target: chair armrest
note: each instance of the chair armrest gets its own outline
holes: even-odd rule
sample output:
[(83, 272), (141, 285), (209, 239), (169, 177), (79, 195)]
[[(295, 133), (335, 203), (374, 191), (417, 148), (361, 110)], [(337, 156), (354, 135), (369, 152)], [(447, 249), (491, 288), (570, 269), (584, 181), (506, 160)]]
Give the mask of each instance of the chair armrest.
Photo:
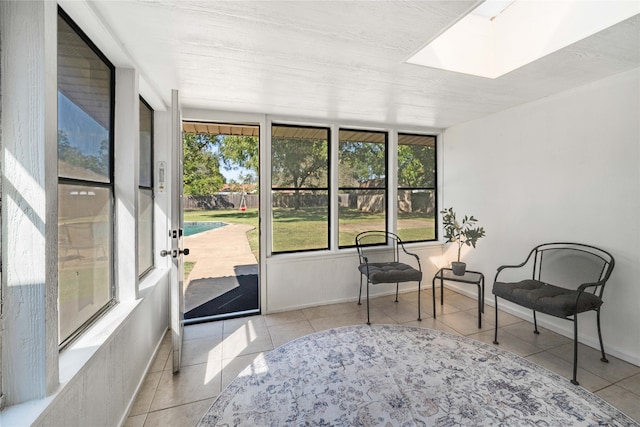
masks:
[(418, 266), (418, 270), (421, 271), (421, 265), (420, 260), (418, 255), (407, 251), (404, 245), (400, 239), (399, 242), (399, 243), (402, 249), (405, 254), (413, 257), (416, 259)]
[(420, 260), (417, 254), (410, 253), (405, 251), (406, 254), (412, 256), (416, 259), (418, 266), (418, 270), (421, 271), (421, 265)]
[[(580, 285), (577, 289), (577, 293), (575, 301), (574, 316), (574, 317), (577, 316), (578, 307), (578, 303), (583, 293), (589, 288), (594, 287), (596, 288), (604, 285), (604, 282), (600, 281), (601, 282), (589, 283), (584, 283)], [(596, 290), (594, 288), (593, 294), (595, 294)], [(601, 298), (601, 293), (600, 296)]]
[(580, 292), (584, 292), (583, 291), (588, 288), (592, 288), (595, 286), (602, 286), (602, 283), (600, 282), (596, 282), (594, 283), (583, 283), (582, 285), (578, 286), (578, 289), (576, 289)]
[(526, 261), (522, 263), (517, 265), (503, 265), (498, 267), (497, 270), (498, 273), (505, 269), (511, 269), (523, 267), (526, 263)]
[(584, 292), (587, 288), (594, 287), (602, 286), (605, 283), (600, 282), (597, 282), (593, 283), (585, 283), (580, 285), (577, 289), (578, 292), (580, 293)]
[(506, 269), (513, 269), (520, 268), (526, 265), (529, 261), (531, 257), (534, 253), (536, 249), (534, 248), (529, 254), (525, 260), (521, 263), (516, 265), (503, 265), (499, 267), (498, 268), (494, 279), (494, 283), (497, 282), (498, 277), (501, 272)]

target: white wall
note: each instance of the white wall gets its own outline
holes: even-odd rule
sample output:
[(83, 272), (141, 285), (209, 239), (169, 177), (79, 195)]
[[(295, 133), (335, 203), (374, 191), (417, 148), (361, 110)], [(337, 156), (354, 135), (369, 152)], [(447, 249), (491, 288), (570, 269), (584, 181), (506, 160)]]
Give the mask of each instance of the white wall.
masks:
[[(615, 269), (605, 290), (601, 317), (606, 351), (635, 364), (640, 364), (640, 335), (637, 331), (640, 319), (640, 165), (640, 69), (635, 69), (613, 77), (447, 129), (444, 136), (444, 206), (454, 206), (459, 213), (475, 215), (487, 231), (487, 237), (479, 241), (477, 249), (467, 252), (465, 259), (474, 268), (484, 272), (488, 279), (487, 302), (493, 304), (491, 287), (498, 265), (523, 261), (532, 247), (543, 242), (570, 241), (596, 245), (612, 253), (616, 261)], [(598, 347), (594, 313), (580, 315), (581, 342)], [(542, 315), (538, 320), (565, 335), (572, 335), (572, 323)], [(500, 306), (509, 306), (503, 301), (499, 301)], [(530, 316), (528, 309), (523, 315)]]
[[(32, 426), (111, 426), (123, 424), (139, 388), (167, 329), (168, 309), (168, 270), (158, 271), (149, 278), (154, 284), (141, 293), (142, 299), (135, 301), (121, 303), (106, 316), (113, 318), (112, 324), (117, 325), (115, 329), (109, 332), (106, 341), (99, 340), (99, 347), (91, 349), (92, 334), (82, 338), (79, 344), (85, 341), (89, 351), (96, 350), (85, 362), (81, 354), (61, 354), (61, 390), (55, 393)], [(77, 372), (68, 381), (64, 381), (64, 366), (77, 360), (82, 360), (82, 368)], [(81, 346), (75, 346), (78, 352), (82, 353), (85, 349)], [(8, 425), (13, 425), (8, 417)], [(124, 312), (120, 317), (118, 311)]]
[[(51, 426), (111, 426), (123, 424), (168, 326), (169, 312), (169, 276), (168, 261), (158, 255), (159, 248), (168, 247), (168, 191), (156, 192), (155, 221), (156, 229), (156, 268), (137, 284), (136, 298), (131, 291), (128, 299), (121, 295), (121, 300), (81, 336), (62, 351), (58, 351), (56, 334), (54, 359), (56, 370), (55, 388), (44, 397), (38, 396), (19, 404), (9, 401), (9, 406), (0, 412), (0, 426), (34, 425)], [(168, 161), (169, 131), (169, 113), (158, 110), (155, 117), (155, 160)], [(7, 358), (3, 358), (3, 372), (14, 372), (18, 357), (33, 358), (31, 354), (22, 354), (12, 346)], [(137, 272), (127, 267), (133, 276), (120, 286), (135, 286), (137, 281)], [(43, 341), (42, 337), (35, 334), (21, 334), (22, 340)], [(116, 269), (123, 267), (123, 261), (116, 265)]]
[[(266, 279), (268, 283), (266, 301), (263, 305), (263, 310), (270, 313), (340, 302), (357, 301), (360, 281), (360, 275), (357, 269), (358, 261), (357, 251), (353, 249), (338, 253), (314, 254), (285, 254), (273, 256), (267, 260)], [(408, 251), (419, 255), (423, 272), (422, 289), (431, 288), (431, 279), (438, 269), (437, 264), (442, 256), (442, 246), (438, 244), (407, 245)], [(381, 284), (370, 287), (370, 296), (395, 293), (395, 284)], [(401, 291), (417, 291), (417, 283), (400, 284)], [(415, 260), (408, 258), (402, 260), (415, 266)], [(363, 302), (366, 295), (365, 283), (362, 290)]]
[[(2, 75), (2, 193), (3, 299), (1, 377), (6, 407), (0, 413), (0, 425), (110, 426), (123, 424), (131, 404), (168, 326), (168, 262), (156, 255), (156, 269), (139, 283), (136, 269), (131, 267), (135, 252), (135, 232), (131, 232), (136, 210), (135, 188), (137, 145), (129, 142), (137, 139), (138, 76), (131, 64), (121, 64), (118, 80), (120, 111), (116, 124), (116, 145), (126, 145), (135, 151), (116, 157), (116, 170), (135, 169), (116, 185), (116, 199), (126, 207), (120, 210), (119, 225), (129, 224), (129, 229), (117, 229), (118, 242), (128, 241), (116, 265), (120, 301), (69, 346), (59, 352), (57, 325), (57, 230), (56, 49), (57, 3), (42, 0), (29, 2), (0, 2), (0, 71)], [(169, 143), (167, 113), (159, 112), (156, 119), (155, 160), (167, 160)], [(156, 246), (166, 248), (168, 199), (165, 192), (156, 198)]]
[(46, 2), (0, 2), (0, 70), (3, 96), (2, 115), (2, 150), (0, 154), (2, 169), (2, 284), (3, 310), (1, 319), (2, 337), (2, 388), (4, 404), (9, 405), (43, 397), (54, 390), (58, 382), (57, 351), (57, 163), (48, 159), (57, 157), (56, 126), (56, 76), (49, 71), (56, 68), (56, 5)]

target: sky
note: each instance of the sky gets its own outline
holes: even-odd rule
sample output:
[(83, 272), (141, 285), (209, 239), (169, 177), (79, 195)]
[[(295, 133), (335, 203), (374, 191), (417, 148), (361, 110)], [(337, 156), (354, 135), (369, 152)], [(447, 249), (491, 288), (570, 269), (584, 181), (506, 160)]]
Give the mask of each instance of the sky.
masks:
[(60, 92), (58, 92), (58, 129), (64, 132), (67, 135), (70, 145), (79, 149), (85, 155), (96, 156), (99, 154), (101, 141), (108, 140), (108, 131)]
[[(233, 180), (237, 182), (241, 182), (240, 175), (247, 175), (247, 173), (251, 172), (250, 169), (242, 168), (243, 167), (228, 168), (220, 158), (219, 165), (219, 169), (221, 173), (226, 179), (227, 183)], [(218, 149), (215, 146), (212, 152), (217, 153)]]

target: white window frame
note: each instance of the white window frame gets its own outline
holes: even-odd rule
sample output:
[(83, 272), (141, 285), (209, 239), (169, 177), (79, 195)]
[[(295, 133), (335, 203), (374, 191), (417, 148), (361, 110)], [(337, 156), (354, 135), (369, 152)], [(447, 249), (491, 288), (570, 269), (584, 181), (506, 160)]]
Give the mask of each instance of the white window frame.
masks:
[(115, 227), (117, 215), (117, 208), (114, 197), (117, 184), (115, 174), (115, 160), (116, 156), (115, 149), (117, 131), (115, 127), (116, 117), (116, 100), (118, 96), (115, 91), (118, 70), (88, 37), (84, 32), (62, 8), (58, 8), (58, 17), (65, 21), (77, 35), (87, 46), (111, 71), (110, 90), (110, 120), (109, 161), (108, 182), (85, 179), (58, 177), (58, 185), (70, 185), (93, 186), (108, 189), (111, 208), (110, 228), (111, 232), (109, 236), (110, 242), (109, 246), (111, 250), (107, 256), (111, 259), (108, 267), (110, 271), (109, 298), (106, 303), (89, 317), (86, 321), (67, 337), (59, 337), (59, 344), (61, 349), (71, 343), (86, 330), (101, 316), (113, 306), (117, 301), (116, 279), (115, 275), (116, 243), (115, 237), (116, 233)]
[[(146, 101), (141, 95), (139, 98), (140, 105), (148, 109), (151, 115), (150, 144), (150, 170), (151, 168), (150, 186), (144, 186), (138, 181), (138, 206), (140, 205), (139, 195), (141, 190), (150, 190), (152, 203), (151, 210), (151, 230), (149, 230), (151, 235), (151, 265), (140, 274), (138, 275), (138, 279), (141, 280), (155, 268), (155, 258), (154, 254), (155, 250), (155, 226), (154, 222), (155, 200), (155, 175), (154, 154), (154, 110)], [(139, 264), (139, 242), (136, 242), (136, 257), (138, 257), (138, 266)], [(138, 179), (139, 181), (139, 166), (140, 162), (138, 162)], [(136, 222), (138, 222), (138, 215), (136, 215)], [(140, 151), (137, 156), (141, 156)], [(135, 236), (140, 236), (137, 232)], [(137, 223), (137, 227), (141, 226)]]

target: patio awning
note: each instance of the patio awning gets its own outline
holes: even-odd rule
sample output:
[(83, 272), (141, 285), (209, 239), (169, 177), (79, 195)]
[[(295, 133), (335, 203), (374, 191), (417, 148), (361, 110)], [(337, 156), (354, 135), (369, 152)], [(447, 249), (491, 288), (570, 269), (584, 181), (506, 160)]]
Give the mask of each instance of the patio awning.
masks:
[[(183, 121), (183, 131), (186, 133), (194, 133), (215, 135), (229, 135), (248, 136), (259, 137), (259, 125), (254, 125)], [(323, 139), (327, 138), (327, 128), (323, 127), (311, 127), (279, 125), (274, 125), (272, 132), (274, 137), (279, 138), (302, 139)], [(380, 132), (372, 132), (349, 129), (340, 129), (340, 141), (377, 142), (384, 142), (384, 133)], [(427, 135), (401, 134), (398, 135), (399, 143), (409, 145), (418, 145), (435, 146), (436, 136)]]
[(192, 133), (216, 135), (252, 136), (257, 138), (259, 135), (259, 126), (255, 125), (231, 124), (207, 122), (197, 122), (183, 121), (183, 131), (186, 133)]

